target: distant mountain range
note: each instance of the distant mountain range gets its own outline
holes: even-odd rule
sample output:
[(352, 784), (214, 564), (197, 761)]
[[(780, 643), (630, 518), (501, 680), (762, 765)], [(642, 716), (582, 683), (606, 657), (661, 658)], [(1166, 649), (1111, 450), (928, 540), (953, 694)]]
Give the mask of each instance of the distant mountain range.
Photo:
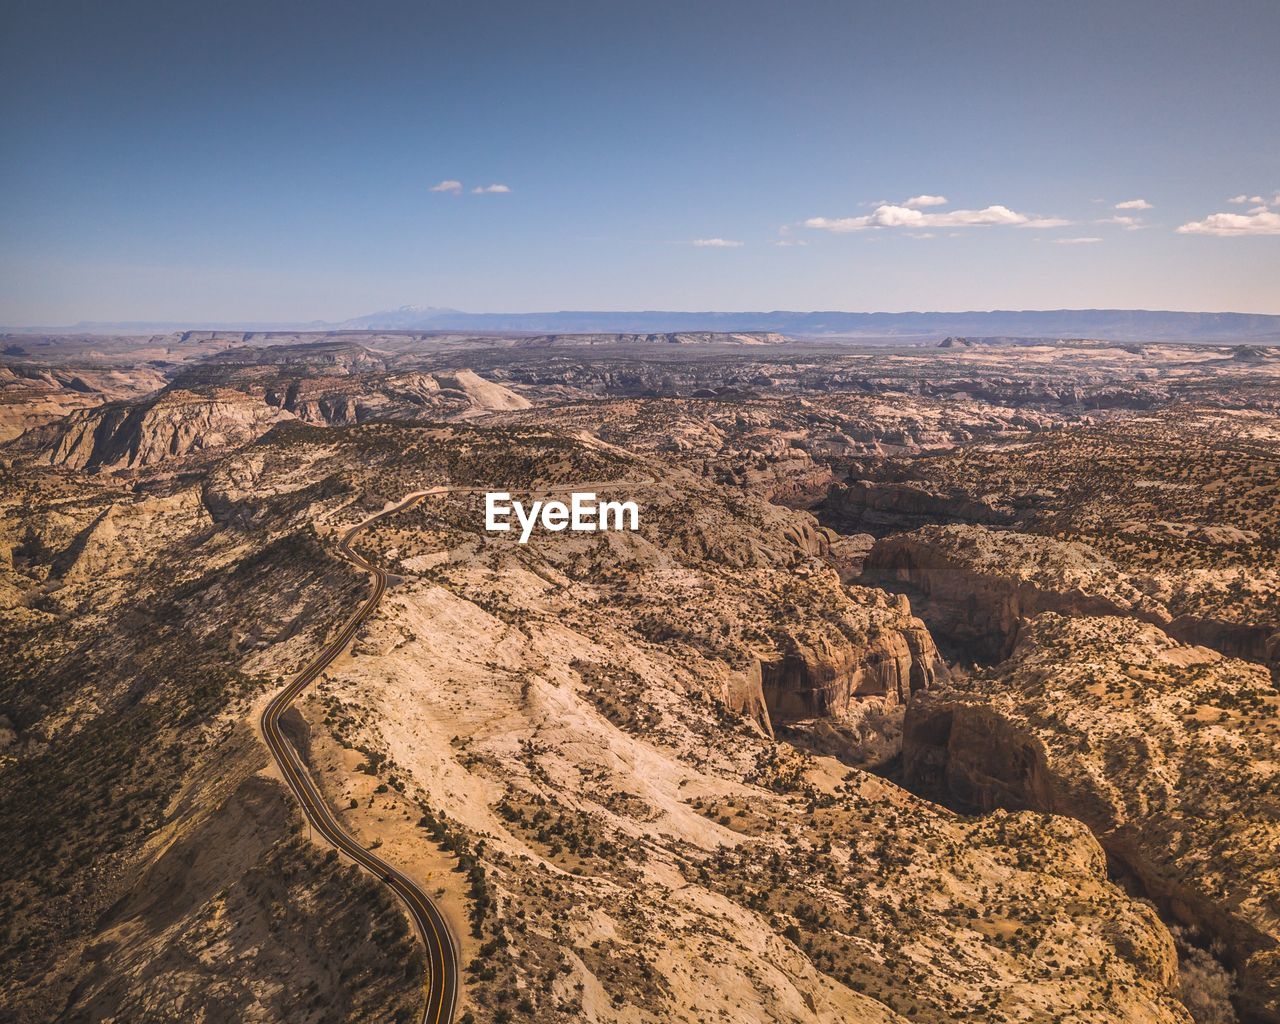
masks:
[(796, 336), (903, 337), (927, 338), (954, 335), (1102, 338), (1125, 340), (1240, 341), (1245, 340), (1280, 340), (1280, 316), (1231, 313), (1192, 313), (1137, 310), (1094, 310), (856, 313), (834, 311), (706, 312), (645, 311), (623, 312), (568, 311), (515, 314), (477, 314), (431, 307), (405, 307), (355, 318), (338, 325), (345, 329), (377, 329), (511, 331), (557, 333), (713, 331), (719, 332), (770, 331)]
[(568, 333), (774, 332), (798, 337), (940, 339), (948, 335), (1047, 338), (1085, 338), (1130, 341), (1235, 342), (1280, 342), (1280, 315), (1132, 310), (1087, 310), (860, 313), (834, 311), (704, 312), (654, 311), (569, 311), (518, 313), (471, 313), (440, 307), (404, 306), (335, 323), (230, 323), (88, 322), (61, 328), (20, 328), (20, 333), (158, 333), (189, 329), (236, 331), (259, 330), (343, 330)]

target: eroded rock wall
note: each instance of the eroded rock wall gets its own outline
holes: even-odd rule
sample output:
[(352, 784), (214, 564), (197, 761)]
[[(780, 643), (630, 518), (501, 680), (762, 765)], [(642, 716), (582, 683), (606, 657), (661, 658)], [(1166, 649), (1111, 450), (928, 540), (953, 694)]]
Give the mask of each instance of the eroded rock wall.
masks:
[(1274, 809), (1280, 774), (1275, 762), (1280, 702), (1263, 667), (1224, 658), (1211, 650), (1179, 644), (1154, 626), (1120, 618), (1068, 618), (1046, 613), (1029, 623), (1010, 660), (955, 687), (917, 696), (907, 709), (903, 742), (904, 775), (911, 787), (965, 810), (1029, 809), (1070, 816), (1089, 825), (1115, 863), (1138, 880), (1148, 894), (1170, 914), (1222, 941), (1240, 980), (1238, 1002), (1246, 1020), (1280, 1022), (1280, 899), (1274, 881), (1280, 826)]

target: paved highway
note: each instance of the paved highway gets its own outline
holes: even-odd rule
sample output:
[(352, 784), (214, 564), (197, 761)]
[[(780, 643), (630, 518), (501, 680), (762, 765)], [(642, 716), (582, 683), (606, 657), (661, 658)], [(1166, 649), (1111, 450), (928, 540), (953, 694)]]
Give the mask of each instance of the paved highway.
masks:
[(422, 1017), (423, 1024), (449, 1024), (453, 1020), (458, 988), (457, 952), (451, 935), (439, 911), (418, 885), (388, 863), (359, 844), (344, 828), (327, 805), (291, 743), (285, 737), (278, 722), (282, 714), (308, 685), (343, 652), (363, 623), (372, 615), (387, 588), (387, 573), (364, 559), (350, 547), (358, 532), (385, 516), (411, 507), (436, 490), (412, 493), (401, 502), (344, 532), (337, 547), (344, 558), (373, 575), (373, 588), (362, 606), (349, 618), (335, 638), (318, 653), (314, 660), (269, 702), (261, 717), (261, 731), (281, 772), (312, 826), (333, 846), (388, 885), (407, 908), (425, 945), (428, 967), (426, 1000)]
[[(427, 995), (422, 1018), (423, 1024), (450, 1024), (454, 1017), (458, 986), (458, 954), (451, 933), (437, 908), (415, 882), (360, 844), (343, 827), (325, 802), (297, 753), (280, 728), (279, 719), (301, 693), (344, 651), (358, 630), (372, 616), (387, 588), (387, 572), (362, 558), (351, 546), (357, 534), (378, 520), (411, 507), (430, 495), (453, 493), (483, 494), (488, 488), (460, 486), (441, 486), (408, 494), (402, 501), (343, 532), (338, 544), (339, 553), (351, 563), (371, 574), (374, 586), (366, 600), (345, 623), (335, 638), (267, 704), (261, 718), (261, 729), (266, 742), (288, 786), (299, 801), (309, 822), (331, 845), (387, 884), (407, 908), (425, 945), (428, 960)], [(558, 493), (578, 489), (646, 486), (654, 482), (650, 477), (634, 481), (604, 481), (595, 484), (555, 485), (537, 489), (542, 493)]]

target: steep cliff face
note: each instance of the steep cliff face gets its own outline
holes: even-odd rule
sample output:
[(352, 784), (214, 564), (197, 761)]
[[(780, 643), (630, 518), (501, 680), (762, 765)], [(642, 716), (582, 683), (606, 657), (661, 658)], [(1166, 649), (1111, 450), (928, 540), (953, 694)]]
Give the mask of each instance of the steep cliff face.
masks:
[(988, 662), (1006, 658), (1016, 643), (1021, 621), (1047, 611), (1073, 615), (1129, 615), (1163, 625), (1171, 621), (1167, 609), (1134, 586), (1116, 565), (1086, 544), (966, 525), (932, 526), (877, 541), (868, 554), (863, 569), (864, 579), (892, 587), (905, 587), (934, 632), (966, 655)]
[(16, 362), (10, 365), (0, 365), (0, 444), (19, 436), (25, 431), (58, 419), (76, 410), (94, 407), (106, 402), (136, 398), (163, 387), (166, 379), (157, 371), (149, 367), (118, 369), (45, 367)]
[(894, 598), (863, 588), (854, 588), (853, 594), (869, 619), (865, 636), (852, 638), (841, 632), (786, 636), (774, 654), (759, 660), (760, 694), (773, 728), (808, 747), (856, 764), (876, 764), (895, 756), (900, 748), (903, 709), (913, 694), (934, 687), (948, 678), (948, 670), (922, 621), (912, 616), (906, 598)]
[(172, 390), (138, 404), (114, 404), (96, 409), (78, 411), (57, 422), (29, 431), (13, 443), (15, 450), (33, 453), (39, 462), (68, 468), (109, 470), (146, 467), (197, 452), (236, 446), (256, 439), (281, 420), (293, 417), (236, 391), (220, 391), (209, 394)]
[(907, 709), (903, 742), (904, 771), (909, 784), (967, 809), (1017, 808), (1069, 815), (1087, 824), (1110, 854), (1169, 914), (1220, 939), (1241, 980), (1238, 1001), (1247, 1020), (1280, 1022), (1280, 893), (1276, 886), (1276, 850), (1280, 850), (1280, 766), (1276, 763), (1280, 701), (1263, 667), (1225, 658), (1208, 649), (1181, 645), (1154, 626), (1120, 618), (1068, 618), (1046, 613), (1028, 624), (1010, 661), (960, 685), (918, 697)]
[(1231, 621), (1220, 614), (1219, 584), (1179, 574), (1176, 566), (1161, 566), (1137, 577), (1089, 544), (973, 525), (931, 526), (881, 539), (868, 552), (862, 569), (864, 581), (908, 593), (935, 635), (959, 654), (985, 662), (999, 661), (1013, 652), (1022, 622), (1045, 611), (1078, 616), (1126, 616), (1160, 626), (1169, 635), (1186, 643), (1210, 647), (1224, 654), (1268, 665), (1274, 676), (1280, 671), (1280, 624), (1255, 615), (1256, 621)]
[(1187, 643), (1209, 647), (1226, 654), (1269, 666), (1274, 680), (1280, 685), (1280, 622), (1262, 623), (1232, 622), (1213, 616), (1183, 614), (1174, 617), (1165, 629), (1169, 634)]
[(863, 531), (879, 535), (939, 523), (964, 523), (999, 524), (1011, 522), (1014, 516), (1011, 511), (961, 493), (943, 492), (915, 482), (880, 482), (863, 480), (832, 486), (822, 506), (822, 519), (840, 529)]
[(897, 622), (879, 628), (865, 645), (825, 637), (809, 642), (798, 641), (784, 649), (776, 659), (762, 660), (761, 675), (763, 692), (775, 724), (813, 717), (841, 717), (862, 697), (888, 698), (893, 704), (905, 704), (913, 692), (928, 689), (947, 677), (947, 669), (923, 623), (902, 610)]

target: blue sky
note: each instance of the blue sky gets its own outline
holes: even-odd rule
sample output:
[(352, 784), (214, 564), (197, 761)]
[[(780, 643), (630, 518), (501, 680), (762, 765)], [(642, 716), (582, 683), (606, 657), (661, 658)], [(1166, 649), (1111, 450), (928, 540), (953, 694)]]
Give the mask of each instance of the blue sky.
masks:
[(1271, 0), (1096, 2), (789, 2), (506, 3), (52, 2), (7, 5), (0, 24), (0, 324), (62, 324), (84, 319), (333, 320), (412, 302), (483, 311), (558, 309), (936, 309), (1130, 307), (1280, 312), (1280, 5)]

